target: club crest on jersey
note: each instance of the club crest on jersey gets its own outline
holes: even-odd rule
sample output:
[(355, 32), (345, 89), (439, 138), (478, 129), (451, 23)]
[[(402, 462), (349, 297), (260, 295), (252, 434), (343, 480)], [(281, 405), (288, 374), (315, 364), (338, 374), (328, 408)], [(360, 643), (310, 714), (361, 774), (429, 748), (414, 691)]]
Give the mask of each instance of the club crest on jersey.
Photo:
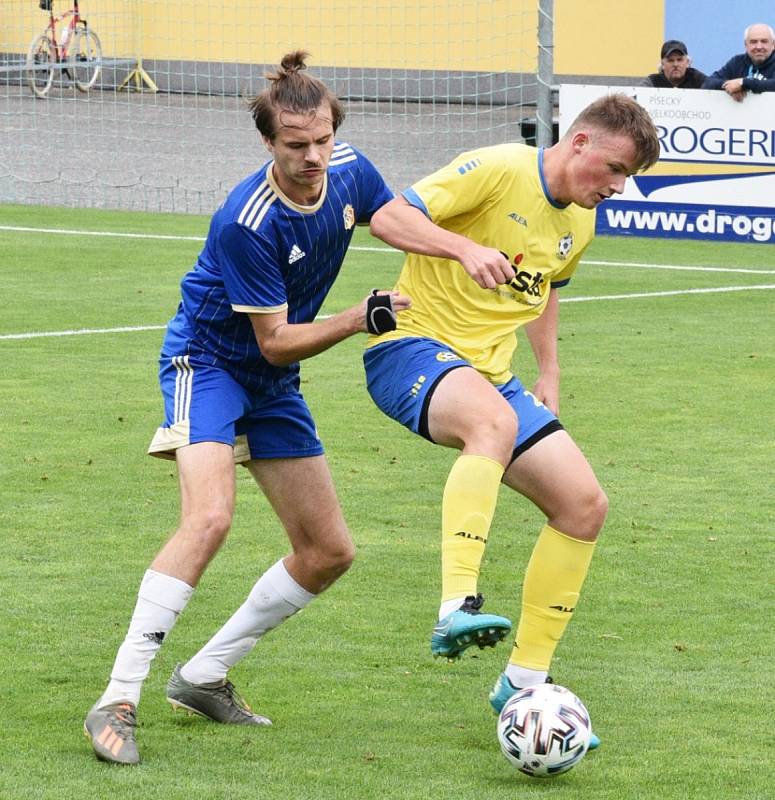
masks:
[(352, 205), (348, 203), (344, 206), (343, 211), (343, 218), (345, 230), (350, 230), (355, 224), (355, 214)]
[(556, 253), (558, 258), (561, 260), (566, 260), (573, 247), (573, 236), (572, 232), (568, 232), (561, 237), (558, 241)]

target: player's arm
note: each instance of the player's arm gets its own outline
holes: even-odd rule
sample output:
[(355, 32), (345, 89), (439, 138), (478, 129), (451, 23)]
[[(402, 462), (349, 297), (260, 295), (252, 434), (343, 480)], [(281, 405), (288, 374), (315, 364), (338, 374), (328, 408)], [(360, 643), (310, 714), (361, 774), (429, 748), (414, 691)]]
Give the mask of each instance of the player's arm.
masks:
[[(218, 242), (220, 263), (227, 293), (234, 312), (248, 314), (262, 355), (274, 366), (286, 366), (318, 354), (358, 332), (384, 332), (395, 327), (395, 314), (409, 307), (410, 299), (395, 292), (373, 292), (360, 303), (327, 319), (308, 323), (290, 323), (287, 316), (288, 298), (282, 272), (279, 268), (276, 244), (270, 237), (262, 236), (240, 224), (231, 223), (222, 229)], [(386, 315), (385, 304), (390, 311)], [(384, 326), (392, 323), (392, 328)]]
[(559, 299), (557, 290), (551, 288), (546, 306), (541, 316), (526, 325), (525, 330), (538, 366), (539, 373), (532, 393), (551, 410), (555, 415), (559, 415), (559, 402), (560, 372), (557, 343), (559, 312)]
[(404, 251), (459, 261), (472, 279), (483, 288), (492, 289), (513, 279), (514, 271), (508, 261), (499, 250), (482, 246), (463, 236), (447, 230), (434, 223), (418, 208), (412, 205), (400, 195), (383, 206), (372, 216), (370, 227), (371, 233), (392, 246)]
[[(374, 320), (381, 317), (374, 313), (375, 297), (372, 293), (360, 303), (326, 319), (310, 323), (288, 323), (287, 310), (270, 313), (249, 313), (253, 329), (262, 354), (273, 366), (286, 366), (318, 354), (359, 332), (381, 333), (392, 328), (380, 326), (380, 321), (374, 328)], [(409, 298), (396, 292), (379, 292), (381, 298), (389, 298), (392, 316), (410, 306)], [(385, 304), (378, 306), (384, 310)]]

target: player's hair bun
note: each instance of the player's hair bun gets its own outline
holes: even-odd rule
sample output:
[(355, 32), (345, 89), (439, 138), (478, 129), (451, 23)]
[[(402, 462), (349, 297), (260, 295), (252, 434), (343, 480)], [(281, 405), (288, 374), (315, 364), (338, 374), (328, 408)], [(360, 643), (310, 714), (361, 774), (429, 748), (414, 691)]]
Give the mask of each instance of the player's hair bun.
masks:
[(288, 54), (283, 57), (280, 64), (280, 68), (277, 74), (277, 79), (307, 69), (305, 60), (309, 55), (308, 51), (299, 50)]

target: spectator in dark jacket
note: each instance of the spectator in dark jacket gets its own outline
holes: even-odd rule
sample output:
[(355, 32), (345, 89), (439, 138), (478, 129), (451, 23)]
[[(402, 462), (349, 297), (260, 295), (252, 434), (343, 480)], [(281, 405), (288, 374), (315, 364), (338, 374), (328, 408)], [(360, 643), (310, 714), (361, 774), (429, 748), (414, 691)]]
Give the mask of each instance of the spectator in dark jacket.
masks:
[(701, 88), (706, 77), (702, 72), (690, 66), (691, 62), (686, 45), (680, 40), (668, 40), (663, 45), (661, 51), (661, 62), (659, 71), (649, 75), (642, 81), (641, 85), (663, 88), (677, 88), (694, 89)]
[(703, 89), (722, 89), (737, 101), (742, 101), (747, 92), (759, 93), (767, 91), (775, 91), (775, 34), (771, 25), (756, 23), (745, 29), (744, 37), (745, 53), (732, 57), (724, 66), (717, 70), (704, 81)]

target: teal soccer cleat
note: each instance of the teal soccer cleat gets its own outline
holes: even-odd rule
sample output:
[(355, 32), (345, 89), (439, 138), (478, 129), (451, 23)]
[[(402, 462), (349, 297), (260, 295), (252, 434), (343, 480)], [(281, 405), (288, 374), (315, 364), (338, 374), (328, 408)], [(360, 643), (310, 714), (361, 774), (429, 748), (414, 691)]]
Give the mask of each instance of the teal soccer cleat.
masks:
[(481, 649), (487, 646), (493, 647), (507, 636), (511, 628), (511, 621), (501, 616), (480, 613), (484, 600), (481, 594), (466, 597), (461, 607), (438, 622), (433, 631), (431, 639), (431, 650), (434, 657), (443, 656), (450, 660), (454, 660), (460, 656), (464, 650), (473, 645), (477, 645)]
[[(505, 673), (501, 673), (489, 694), (489, 701), (495, 712), (499, 714), (505, 704), (520, 688), (514, 686)], [(590, 738), (589, 750), (596, 750), (600, 745), (600, 738), (592, 732)], [(551, 678), (547, 678), (546, 683), (553, 683)]]

